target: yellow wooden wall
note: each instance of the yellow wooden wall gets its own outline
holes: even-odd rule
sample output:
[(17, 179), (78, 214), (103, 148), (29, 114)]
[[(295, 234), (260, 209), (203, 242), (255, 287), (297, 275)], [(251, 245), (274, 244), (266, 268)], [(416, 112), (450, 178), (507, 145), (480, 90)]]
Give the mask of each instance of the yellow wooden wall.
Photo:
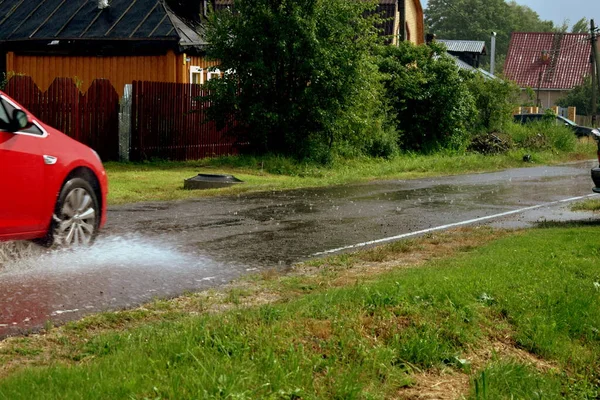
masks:
[[(424, 43), (424, 17), (422, 7), (419, 0), (405, 0), (406, 24), (408, 28), (408, 33), (410, 36), (409, 40), (416, 45)], [(394, 36), (392, 40), (392, 45), (398, 45), (398, 35), (400, 31), (401, 16), (400, 14), (401, 10), (397, 9), (394, 20)]]
[(422, 7), (419, 0), (405, 0), (406, 16), (406, 22), (408, 26), (410, 33), (410, 41), (416, 44), (424, 44), (424, 17)]
[(189, 72), (190, 66), (199, 66), (205, 69), (217, 63), (208, 62), (202, 57), (192, 57), (170, 51), (166, 54), (154, 56), (109, 56), (105, 57), (83, 56), (50, 56), (22, 55), (9, 52), (7, 56), (7, 71), (31, 76), (40, 89), (45, 92), (56, 77), (70, 77), (81, 83), (81, 92), (86, 92), (94, 79), (102, 78), (109, 79), (121, 97), (125, 86), (135, 80), (185, 83), (189, 83)]

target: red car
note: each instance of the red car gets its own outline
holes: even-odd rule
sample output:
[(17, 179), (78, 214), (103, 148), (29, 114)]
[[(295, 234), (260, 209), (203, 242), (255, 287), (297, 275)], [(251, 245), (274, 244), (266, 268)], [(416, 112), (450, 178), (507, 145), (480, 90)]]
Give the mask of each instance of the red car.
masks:
[(40, 121), (7, 95), (0, 91), (0, 240), (27, 240), (36, 239), (49, 246), (66, 246), (87, 244), (91, 243), (106, 219), (107, 177), (99, 157), (95, 151)]

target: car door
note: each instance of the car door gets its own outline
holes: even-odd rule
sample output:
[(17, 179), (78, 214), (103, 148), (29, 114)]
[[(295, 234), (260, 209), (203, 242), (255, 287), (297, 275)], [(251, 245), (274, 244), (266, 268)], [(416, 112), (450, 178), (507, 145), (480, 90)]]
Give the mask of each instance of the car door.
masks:
[(2, 96), (0, 96), (0, 237), (6, 238), (43, 230), (47, 222), (47, 218), (42, 218), (42, 196), (44, 185), (44, 160), (41, 151), (41, 143), (44, 137), (44, 132), (36, 126), (26, 131), (14, 133), (6, 131), (8, 117), (17, 106)]

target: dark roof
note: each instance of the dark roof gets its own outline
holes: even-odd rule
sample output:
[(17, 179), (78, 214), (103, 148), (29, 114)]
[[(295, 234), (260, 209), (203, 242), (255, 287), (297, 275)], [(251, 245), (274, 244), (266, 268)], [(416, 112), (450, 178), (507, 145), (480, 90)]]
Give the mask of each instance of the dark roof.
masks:
[(583, 83), (584, 77), (590, 73), (590, 63), (591, 47), (589, 42), (590, 38), (589, 34), (516, 32), (512, 34), (508, 52), (505, 62), (503, 71), (507, 78), (513, 80), (520, 86), (547, 89), (570, 89)]
[(30, 40), (161, 40), (172, 41), (182, 46), (203, 46), (205, 42), (195, 29), (185, 22), (166, 5), (164, 0), (111, 0), (109, 8), (99, 9), (97, 0), (0, 0), (0, 40), (5, 42)]
[(483, 55), (486, 55), (485, 41), (458, 40), (454, 40), (436, 39), (437, 42), (445, 44), (448, 51), (451, 52), (460, 52), (475, 53)]

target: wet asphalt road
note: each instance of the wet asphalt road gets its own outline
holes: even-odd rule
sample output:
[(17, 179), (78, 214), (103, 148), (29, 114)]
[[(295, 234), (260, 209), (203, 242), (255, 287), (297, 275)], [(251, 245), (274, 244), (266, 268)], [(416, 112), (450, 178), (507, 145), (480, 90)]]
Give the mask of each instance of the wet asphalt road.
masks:
[[(153, 298), (175, 296), (190, 290), (199, 290), (222, 284), (249, 272), (273, 268), (284, 269), (317, 253), (356, 244), (500, 214), (579, 196), (590, 195), (592, 183), (589, 174), (594, 162), (590, 161), (561, 166), (525, 168), (492, 173), (407, 181), (390, 181), (325, 188), (256, 194), (165, 203), (144, 203), (109, 208), (108, 223), (97, 243), (91, 249), (50, 253), (37, 248), (25, 257), (0, 268), (0, 337), (41, 328), (47, 320), (66, 321), (94, 312), (133, 307)], [(544, 221), (595, 220), (591, 214), (568, 212), (569, 203), (558, 203), (480, 222), (502, 227), (521, 227)]]

